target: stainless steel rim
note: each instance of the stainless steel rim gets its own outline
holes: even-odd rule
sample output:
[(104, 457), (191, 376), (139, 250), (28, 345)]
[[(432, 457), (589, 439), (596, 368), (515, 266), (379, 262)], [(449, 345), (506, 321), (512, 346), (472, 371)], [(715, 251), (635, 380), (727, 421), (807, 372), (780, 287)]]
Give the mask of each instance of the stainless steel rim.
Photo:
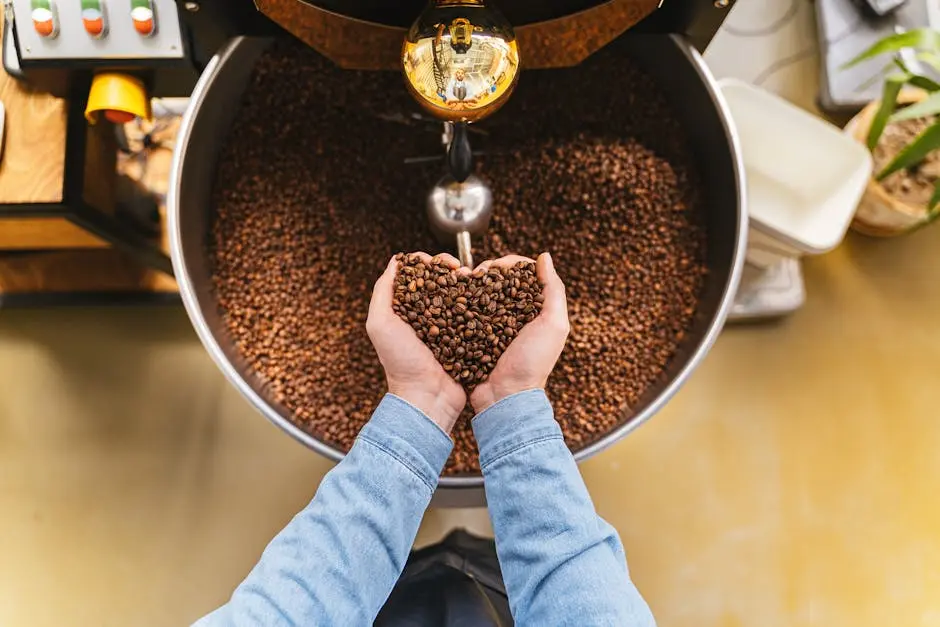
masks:
[(666, 388), (641, 412), (594, 443), (574, 453), (575, 459), (580, 462), (608, 448), (651, 418), (673, 397), (703, 360), (721, 332), (732, 307), (739, 286), (744, 265), (748, 226), (746, 187), (744, 183), (744, 167), (738, 135), (732, 124), (730, 110), (713, 76), (698, 51), (680, 36), (672, 35), (671, 37), (699, 74), (722, 115), (722, 121), (735, 164), (735, 176), (737, 189), (739, 224), (733, 257), (734, 262), (718, 308), (710, 326), (689, 360)]
[(171, 248), (171, 259), (185, 309), (197, 335), (212, 359), (228, 380), (268, 420), (296, 440), (331, 460), (338, 462), (343, 458), (344, 453), (319, 441), (279, 415), (255, 390), (245, 383), (226, 356), (202, 316), (193, 283), (185, 263), (181, 256), (182, 246), (179, 215), (179, 207), (183, 167), (190, 138), (200, 107), (216, 75), (224, 64), (244, 43), (247, 38), (238, 36), (229, 41), (223, 49), (209, 61), (191, 95), (189, 105), (182, 119), (170, 172), (170, 184), (167, 197), (168, 226)]
[[(193, 91), (188, 108), (182, 120), (171, 168), (167, 204), (172, 263), (185, 308), (198, 337), (217, 366), (242, 395), (269, 421), (299, 442), (336, 463), (344, 457), (344, 453), (318, 440), (283, 417), (241, 377), (216, 340), (202, 315), (192, 280), (183, 258), (179, 215), (183, 164), (196, 119), (201, 114), (206, 115), (200, 106), (220, 69), (250, 38), (238, 37), (231, 40), (207, 65)], [(576, 452), (575, 460), (582, 461), (608, 448), (652, 417), (670, 400), (704, 358), (716, 340), (732, 307), (743, 269), (747, 234), (747, 221), (743, 164), (737, 134), (730, 121), (728, 106), (701, 56), (690, 44), (680, 37), (673, 35), (673, 40), (702, 78), (705, 86), (722, 115), (722, 123), (734, 159), (738, 204), (738, 222), (732, 268), (724, 287), (718, 308), (704, 335), (681, 370), (644, 410), (594, 443)], [(467, 477), (441, 477), (438, 487), (446, 489), (479, 489), (484, 485), (482, 476)]]

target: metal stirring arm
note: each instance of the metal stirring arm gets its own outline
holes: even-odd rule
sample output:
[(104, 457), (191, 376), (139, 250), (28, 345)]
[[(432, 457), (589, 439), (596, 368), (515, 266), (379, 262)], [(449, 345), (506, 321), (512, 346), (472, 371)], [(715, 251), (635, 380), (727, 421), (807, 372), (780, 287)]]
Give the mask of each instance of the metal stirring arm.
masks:
[(458, 254), (458, 258), (462, 267), (463, 266), (472, 269), (474, 267), (473, 260), (471, 234), (467, 231), (462, 231), (457, 234), (456, 238)]
[(471, 173), (464, 182), (457, 182), (450, 174), (441, 179), (430, 192), (427, 203), (427, 213), (432, 230), (442, 243), (449, 244), (456, 238), (458, 254), (461, 265), (469, 268), (473, 267), (471, 236), (483, 234), (487, 229), (492, 212), (492, 198), (490, 188), (480, 179)]
[[(472, 173), (473, 167), (472, 151), (470, 146), (466, 122), (457, 122), (452, 125), (452, 135), (447, 155), (448, 168), (452, 177), (460, 184), (465, 183)], [(461, 230), (456, 236), (458, 255), (461, 265), (469, 268), (473, 268), (472, 246), (471, 233), (467, 230)]]
[(473, 160), (465, 121), (445, 125), (443, 140), (447, 147), (447, 158), (448, 174), (438, 182), (430, 192), (427, 203), (427, 213), (432, 230), (445, 245), (455, 241), (461, 266), (473, 268), (472, 235), (481, 235), (486, 231), (492, 212), (492, 197), (489, 187), (480, 179), (472, 174)]
[(468, 135), (467, 122), (458, 122), (453, 124), (447, 152), (447, 164), (450, 175), (458, 182), (462, 183), (466, 181), (473, 171), (473, 157)]

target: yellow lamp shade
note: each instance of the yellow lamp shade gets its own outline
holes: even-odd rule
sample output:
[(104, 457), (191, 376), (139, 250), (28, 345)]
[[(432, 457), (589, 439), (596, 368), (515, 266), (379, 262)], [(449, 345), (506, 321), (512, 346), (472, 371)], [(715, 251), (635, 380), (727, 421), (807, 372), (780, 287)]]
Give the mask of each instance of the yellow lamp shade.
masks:
[(93, 78), (85, 114), (86, 119), (93, 124), (98, 120), (99, 113), (109, 120), (115, 123), (123, 123), (131, 120), (135, 117), (141, 117), (150, 120), (152, 116), (150, 100), (143, 83), (140, 79), (126, 74), (108, 72), (96, 74)]

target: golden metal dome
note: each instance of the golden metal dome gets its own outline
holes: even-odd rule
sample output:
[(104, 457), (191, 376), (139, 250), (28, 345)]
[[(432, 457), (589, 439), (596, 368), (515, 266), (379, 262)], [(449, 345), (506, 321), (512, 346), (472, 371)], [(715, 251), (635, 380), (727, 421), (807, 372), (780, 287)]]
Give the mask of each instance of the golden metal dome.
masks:
[(515, 86), (519, 69), (519, 54), (512, 26), (496, 9), (486, 5), (483, 0), (433, 0), (407, 32), (402, 51), (402, 69), (410, 92), (425, 109), (442, 120), (457, 122), (473, 122), (491, 114), (507, 100)]

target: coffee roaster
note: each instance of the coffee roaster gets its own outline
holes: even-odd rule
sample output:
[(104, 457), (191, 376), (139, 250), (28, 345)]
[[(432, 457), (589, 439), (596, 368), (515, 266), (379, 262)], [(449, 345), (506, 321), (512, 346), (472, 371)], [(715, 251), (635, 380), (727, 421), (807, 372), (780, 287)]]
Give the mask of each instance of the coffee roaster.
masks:
[[(240, 357), (221, 319), (212, 293), (207, 243), (214, 172), (224, 140), (231, 133), (235, 110), (258, 59), (278, 31), (287, 31), (344, 69), (403, 73), (402, 90), (409, 89), (419, 110), (440, 120), (445, 172), (440, 182), (428, 191), (427, 207), (416, 206), (414, 211), (428, 211), (431, 225), (449, 248), (458, 248), (463, 262), (470, 266), (474, 236), (487, 228), (487, 215), (504, 210), (475, 173), (470, 128), (510, 99), (516, 80), (527, 71), (575, 67), (598, 50), (611, 45), (656, 78), (688, 136), (707, 195), (708, 278), (693, 327), (659, 383), (610, 431), (575, 454), (582, 461), (614, 443), (656, 413), (680, 387), (714, 342), (729, 312), (743, 267), (746, 226), (742, 172), (736, 137), (721, 96), (700, 55), (733, 4), (724, 0), (613, 0), (605, 3), (588, 0), (505, 0), (497, 7), (480, 0), (409, 0), (405, 2), (256, 0), (254, 4), (208, 1), (180, 3), (184, 27), (194, 42), (225, 41), (203, 67), (181, 130), (168, 197), (169, 225), (174, 268), (188, 313), (205, 347), (231, 382), (271, 421), (318, 453), (337, 461), (344, 453), (296, 427)], [(436, 502), (440, 505), (467, 505), (482, 502), (482, 476), (443, 477)], [(206, 44), (193, 44), (192, 50), (204, 49)]]

